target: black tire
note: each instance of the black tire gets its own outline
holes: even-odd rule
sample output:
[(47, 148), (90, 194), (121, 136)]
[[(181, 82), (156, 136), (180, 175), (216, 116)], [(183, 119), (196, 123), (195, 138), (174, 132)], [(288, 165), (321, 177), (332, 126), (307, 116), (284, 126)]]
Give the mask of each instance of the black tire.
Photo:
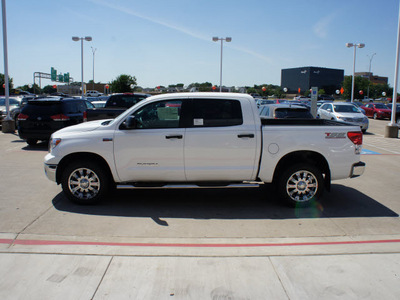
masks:
[(307, 207), (316, 202), (322, 195), (324, 187), (324, 181), (322, 173), (318, 168), (310, 164), (304, 163), (300, 163), (289, 167), (281, 173), (278, 179), (277, 186), (279, 197), (284, 200), (291, 206), (296, 207)]
[(362, 133), (365, 134), (367, 130), (366, 129), (362, 129)]
[(26, 141), (28, 145), (33, 146), (37, 144), (38, 140), (34, 139), (27, 139)]
[(109, 192), (111, 183), (108, 174), (102, 166), (97, 163), (88, 161), (77, 161), (70, 164), (63, 170), (61, 182), (63, 191), (67, 197), (69, 199), (73, 202), (79, 204), (93, 204), (97, 203)]

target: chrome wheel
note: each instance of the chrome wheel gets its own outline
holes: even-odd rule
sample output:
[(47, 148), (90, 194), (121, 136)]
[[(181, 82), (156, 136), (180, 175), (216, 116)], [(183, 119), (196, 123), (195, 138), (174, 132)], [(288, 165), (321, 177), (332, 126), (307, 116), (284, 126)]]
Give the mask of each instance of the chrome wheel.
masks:
[(69, 190), (73, 196), (79, 199), (84, 200), (88, 200), (94, 198), (99, 192), (101, 187), (100, 180), (98, 176), (95, 172), (90, 169), (86, 168), (80, 168), (73, 171), (70, 175), (68, 179), (68, 186)]
[(311, 200), (315, 195), (318, 189), (318, 181), (314, 174), (309, 171), (305, 170), (299, 170), (292, 174), (289, 178), (286, 183), (286, 190), (287, 194), (293, 201), (298, 202), (306, 202)]

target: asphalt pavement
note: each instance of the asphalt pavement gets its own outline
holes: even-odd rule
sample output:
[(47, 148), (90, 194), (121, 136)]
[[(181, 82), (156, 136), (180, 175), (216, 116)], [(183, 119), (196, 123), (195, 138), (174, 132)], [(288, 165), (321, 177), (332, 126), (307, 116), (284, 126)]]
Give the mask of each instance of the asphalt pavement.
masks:
[[(121, 192), (111, 197), (115, 201), (97, 206), (76, 206), (65, 200), (59, 187), (44, 177), (42, 163), (47, 145), (28, 146), (15, 135), (0, 133), (0, 250), (0, 299), (339, 299), (400, 299), (400, 205), (399, 196), (400, 140), (383, 138), (382, 121), (371, 120), (370, 130), (364, 137), (364, 151), (361, 159), (367, 163), (366, 173), (359, 178), (337, 181), (318, 206), (299, 210), (282, 207), (268, 187), (258, 190), (170, 192), (166, 195), (158, 191), (146, 191), (137, 193)], [(262, 198), (266, 193), (272, 198), (268, 204)]]

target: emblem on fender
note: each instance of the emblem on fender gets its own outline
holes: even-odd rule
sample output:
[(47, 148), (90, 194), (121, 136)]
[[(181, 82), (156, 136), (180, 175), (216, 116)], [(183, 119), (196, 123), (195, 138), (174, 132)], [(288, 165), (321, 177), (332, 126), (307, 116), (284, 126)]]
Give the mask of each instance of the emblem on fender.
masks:
[(326, 132), (325, 135), (326, 135), (325, 138), (328, 139), (339, 139), (346, 138), (346, 133), (344, 132)]

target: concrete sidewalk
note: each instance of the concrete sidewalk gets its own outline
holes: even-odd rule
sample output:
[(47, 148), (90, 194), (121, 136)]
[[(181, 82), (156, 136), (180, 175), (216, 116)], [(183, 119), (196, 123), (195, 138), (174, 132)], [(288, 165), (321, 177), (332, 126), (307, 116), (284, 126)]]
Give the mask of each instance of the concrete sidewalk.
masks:
[(87, 241), (57, 237), (46, 239), (33, 239), (33, 236), (18, 237), (2, 234), (0, 238), (0, 299), (188, 299), (400, 299), (400, 238), (388, 235), (387, 239), (374, 240), (371, 236), (356, 240), (347, 238), (329, 239), (277, 239), (273, 240), (241, 239), (217, 240), (196, 240), (181, 242), (169, 239), (160, 244), (146, 240), (104, 241)]

